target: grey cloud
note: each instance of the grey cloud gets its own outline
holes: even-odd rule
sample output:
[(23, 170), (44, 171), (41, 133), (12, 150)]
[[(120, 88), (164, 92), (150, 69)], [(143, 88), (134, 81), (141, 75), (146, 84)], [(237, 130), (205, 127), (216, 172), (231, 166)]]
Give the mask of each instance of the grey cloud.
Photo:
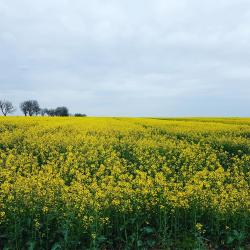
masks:
[(95, 0), (91, 1), (79, 0), (72, 1), (66, 0), (41, 0), (35, 1), (1, 0), (0, 5), (0, 97), (12, 100), (16, 105), (25, 98), (36, 98), (45, 106), (68, 105), (72, 112), (85, 112), (91, 115), (158, 116), (207, 115), (239, 115), (250, 116), (246, 108), (250, 103), (250, 76), (249, 72), (250, 64), (250, 2), (246, 0), (221, 0), (217, 1), (179, 0), (133, 1)]

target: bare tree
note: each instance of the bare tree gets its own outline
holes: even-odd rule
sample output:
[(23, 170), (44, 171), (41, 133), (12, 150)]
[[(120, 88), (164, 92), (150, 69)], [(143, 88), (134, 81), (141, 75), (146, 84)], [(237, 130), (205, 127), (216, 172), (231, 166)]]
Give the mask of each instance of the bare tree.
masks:
[(43, 109), (41, 113), (41, 114), (45, 115), (43, 114), (47, 114), (49, 116), (69, 116), (69, 112), (67, 107), (63, 106), (64, 107), (58, 107), (55, 109)]
[(64, 107), (57, 107), (55, 110), (55, 115), (58, 116), (69, 116), (69, 113), (68, 108), (63, 106)]
[(78, 117), (86, 117), (88, 115), (81, 113), (77, 113), (73, 116)]
[(8, 116), (6, 115), (12, 113), (16, 110), (15, 109), (11, 102), (4, 100), (0, 100), (0, 109), (4, 116)]
[(55, 116), (56, 115), (55, 110), (56, 109), (47, 109), (46, 113), (47, 113), (48, 116)]
[(25, 101), (21, 103), (20, 106), (21, 111), (23, 112), (25, 116), (27, 116), (29, 112), (30, 106), (30, 101)]
[(38, 102), (35, 100), (33, 100), (32, 103), (33, 112), (34, 112), (36, 116), (40, 113), (41, 109)]
[(40, 110), (41, 117), (42, 116), (48, 115), (48, 109), (46, 108), (44, 108)]
[(26, 117), (27, 115), (32, 116), (35, 114), (38, 115), (40, 111), (41, 110), (39, 105), (37, 101), (35, 100), (27, 100), (29, 101), (25, 101), (20, 104), (20, 108)]

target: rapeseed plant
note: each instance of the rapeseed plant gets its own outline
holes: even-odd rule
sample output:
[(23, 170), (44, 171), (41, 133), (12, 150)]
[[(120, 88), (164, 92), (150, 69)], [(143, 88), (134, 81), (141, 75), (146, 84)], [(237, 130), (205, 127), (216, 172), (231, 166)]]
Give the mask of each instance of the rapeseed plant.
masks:
[(245, 246), (249, 240), (250, 210), (250, 119), (224, 119), (220, 118), (186, 119), (98, 118), (52, 118), (42, 117), (28, 118), (5, 117), (0, 119), (0, 248), (11, 249), (122, 249), (194, 249), (198, 246), (205, 248), (213, 247), (234, 249)]

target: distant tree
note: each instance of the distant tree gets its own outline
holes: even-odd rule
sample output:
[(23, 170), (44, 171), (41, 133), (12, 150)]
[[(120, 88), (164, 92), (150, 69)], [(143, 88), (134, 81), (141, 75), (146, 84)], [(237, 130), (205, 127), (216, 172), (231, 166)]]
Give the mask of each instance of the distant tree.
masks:
[(67, 107), (57, 107), (55, 110), (55, 116), (69, 116), (69, 112)]
[(28, 115), (31, 108), (31, 102), (29, 101), (25, 101), (21, 103), (20, 106), (21, 111), (23, 112), (26, 117)]
[(77, 113), (73, 116), (78, 117), (86, 117), (88, 115), (80, 113)]
[(15, 109), (11, 102), (9, 101), (4, 100), (0, 100), (0, 109), (4, 116), (8, 116), (6, 115), (12, 113), (16, 110)]
[(40, 109), (40, 113), (43, 117), (44, 115), (53, 116), (68, 116), (70, 115), (67, 107), (61, 106), (63, 107), (58, 107), (55, 109), (51, 109), (43, 108), (45, 109)]
[(41, 109), (38, 102), (35, 100), (34, 101), (33, 99), (32, 104), (33, 111), (36, 116), (40, 113)]
[(27, 116), (29, 108), (29, 104), (26, 100), (24, 103), (23, 101), (20, 105), (20, 108), (22, 112), (23, 112), (25, 116)]
[(49, 116), (55, 116), (56, 114), (55, 115), (55, 110), (53, 109), (46, 109), (46, 114)]
[(25, 101), (20, 104), (20, 108), (26, 117), (27, 115), (32, 116), (35, 114), (38, 115), (40, 111), (40, 107), (37, 101), (35, 100), (27, 100), (29, 101)]
[(40, 111), (41, 116), (45, 116), (47, 114), (48, 116), (48, 109), (46, 108), (42, 109)]

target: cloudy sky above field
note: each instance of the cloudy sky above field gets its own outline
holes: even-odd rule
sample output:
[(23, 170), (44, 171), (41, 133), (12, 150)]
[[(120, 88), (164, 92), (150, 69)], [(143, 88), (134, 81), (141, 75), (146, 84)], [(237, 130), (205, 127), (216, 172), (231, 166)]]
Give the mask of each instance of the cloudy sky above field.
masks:
[(71, 112), (83, 112), (89, 115), (134, 116), (250, 116), (250, 0), (209, 0), (205, 1), (193, 0), (90, 0), (0, 0), (0, 98), (11, 100), (18, 107), (19, 102), (26, 99), (37, 99), (43, 107), (68, 106)]

